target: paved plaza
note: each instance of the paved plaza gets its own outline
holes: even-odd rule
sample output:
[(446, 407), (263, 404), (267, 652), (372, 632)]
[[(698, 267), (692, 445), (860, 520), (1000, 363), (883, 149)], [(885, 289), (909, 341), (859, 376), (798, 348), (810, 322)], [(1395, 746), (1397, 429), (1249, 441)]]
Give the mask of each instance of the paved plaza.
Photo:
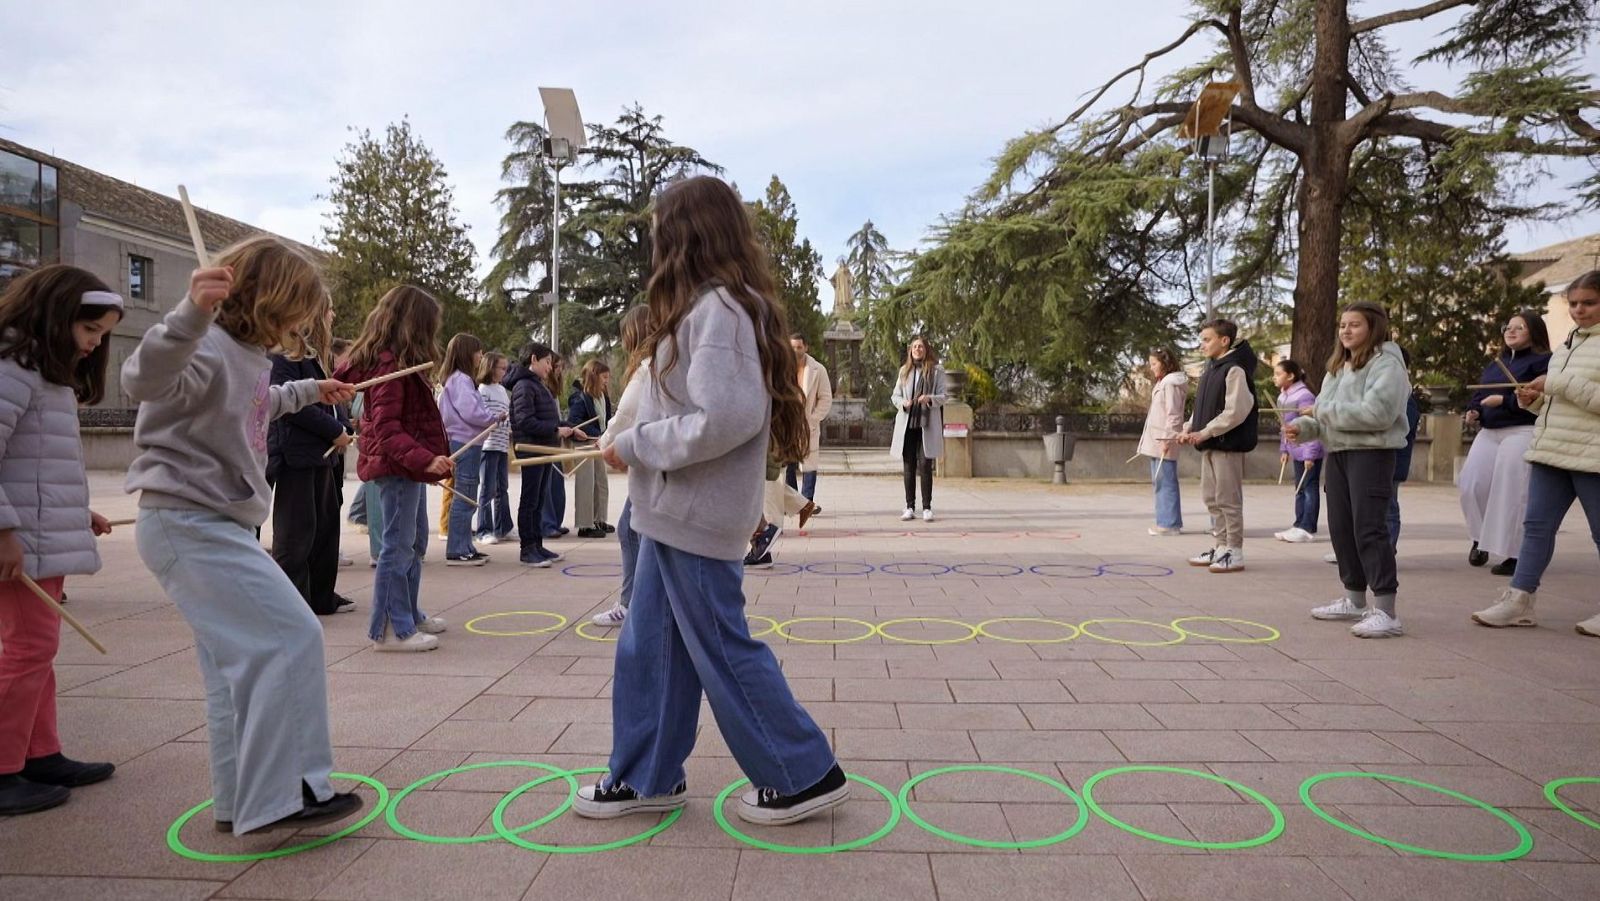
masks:
[[(1251, 484), (1246, 491), (1247, 571), (1219, 576), (1183, 564), (1209, 537), (1151, 538), (1148, 486), (940, 481), (936, 522), (901, 523), (898, 478), (824, 476), (818, 492), (824, 515), (777, 545), (778, 567), (746, 578), (753, 629), (772, 644), (799, 698), (831, 736), (846, 771), (863, 780), (842, 810), (789, 829), (742, 828), (752, 840), (812, 849), (861, 844), (839, 853), (789, 854), (744, 844), (718, 827), (712, 799), (741, 776), (707, 711), (687, 779), (692, 800), (679, 819), (639, 843), (591, 853), (538, 852), (497, 837), (494, 818), (513, 831), (558, 809), (568, 792), (560, 775), (504, 801), (519, 786), (559, 770), (604, 766), (610, 743), (612, 634), (580, 625), (616, 598), (616, 540), (554, 542), (568, 557), (553, 570), (524, 570), (506, 545), (485, 568), (445, 568), (436, 538), (424, 570), (423, 609), (451, 623), (437, 652), (375, 655), (365, 638), (372, 580), (363, 536), (347, 533), (340, 588), (360, 610), (324, 620), (336, 769), (382, 782), (392, 798), (427, 777), (390, 811), (344, 838), (302, 853), (252, 863), (187, 859), (168, 849), (168, 827), (208, 795), (203, 696), (188, 628), (137, 558), (131, 527), (104, 539), (101, 574), (68, 581), (69, 607), (111, 650), (103, 657), (65, 628), (58, 666), (61, 727), (68, 754), (118, 763), (117, 777), (46, 813), (0, 821), (0, 899), (590, 899), (1182, 899), (1593, 898), (1600, 894), (1600, 832), (1546, 799), (1545, 784), (1574, 776), (1555, 796), (1581, 816), (1600, 821), (1600, 643), (1571, 630), (1600, 600), (1600, 564), (1579, 516), (1570, 517), (1540, 601), (1540, 628), (1493, 631), (1468, 622), (1507, 581), (1465, 564), (1466, 538), (1452, 487), (1410, 484), (1403, 491), (1400, 613), (1408, 638), (1363, 641), (1306, 613), (1339, 593), (1327, 542), (1290, 546), (1270, 539), (1290, 522), (1291, 488)], [(557, 850), (622, 842), (659, 824), (655, 816), (594, 823), (564, 812), (518, 839)], [(176, 838), (199, 855), (262, 853), (315, 840), (317, 835), (222, 836), (201, 810)], [(114, 475), (92, 475), (97, 510), (115, 518), (135, 513)], [(1196, 484), (1184, 493), (1189, 529), (1206, 526)], [(1350, 829), (1396, 844), (1494, 861), (1443, 859), (1385, 846)], [(424, 843), (399, 830), (451, 840)]]

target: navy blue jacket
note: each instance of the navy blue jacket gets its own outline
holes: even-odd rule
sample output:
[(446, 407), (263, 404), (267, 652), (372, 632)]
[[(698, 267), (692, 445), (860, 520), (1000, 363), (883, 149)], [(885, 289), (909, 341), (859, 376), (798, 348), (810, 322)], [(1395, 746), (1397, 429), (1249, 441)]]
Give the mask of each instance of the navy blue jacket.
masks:
[(1394, 483), (1408, 481), (1411, 462), (1420, 421), (1420, 407), (1414, 392), (1407, 396), (1406, 414), (1408, 422), (1408, 429), (1405, 445), (1396, 452), (1396, 464), (1393, 479)]
[[(1479, 390), (1472, 395), (1466, 409), (1479, 412), (1481, 426), (1486, 429), (1495, 429), (1536, 424), (1537, 414), (1517, 406), (1514, 395), (1515, 388)], [(1512, 372), (1517, 382), (1527, 383), (1547, 373), (1551, 354), (1534, 352), (1531, 348), (1520, 352), (1504, 350), (1498, 359)], [(1491, 362), (1485, 369), (1479, 380), (1483, 384), (1503, 383), (1509, 380), (1499, 364)], [(1500, 395), (1504, 401), (1498, 406), (1484, 406), (1482, 401), (1490, 395)]]
[(552, 446), (559, 440), (559, 429), (562, 424), (560, 411), (554, 396), (542, 380), (521, 364), (513, 364), (502, 384), (506, 387), (511, 397), (510, 422), (514, 443), (529, 443)]
[(579, 430), (588, 438), (598, 438), (605, 430), (614, 412), (609, 396), (602, 398), (602, 410), (597, 408), (590, 396), (583, 390), (581, 381), (575, 380), (568, 401), (568, 409), (567, 424), (573, 426), (595, 419)]
[[(350, 429), (349, 416), (332, 406), (318, 403), (277, 419), (269, 425), (267, 478), (274, 479), (282, 468), (322, 468), (334, 465), (334, 458), (324, 455), (336, 438)], [(276, 385), (303, 379), (327, 379), (321, 364), (313, 357), (293, 361), (280, 353), (271, 356), (271, 384)]]

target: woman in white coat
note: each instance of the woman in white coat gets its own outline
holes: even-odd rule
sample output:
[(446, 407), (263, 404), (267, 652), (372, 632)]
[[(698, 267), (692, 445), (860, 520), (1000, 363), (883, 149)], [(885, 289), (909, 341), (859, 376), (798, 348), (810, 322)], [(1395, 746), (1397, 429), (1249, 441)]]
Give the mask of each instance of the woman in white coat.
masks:
[(916, 485), (920, 475), (922, 499), (922, 518), (926, 523), (934, 520), (931, 504), (933, 461), (942, 455), (943, 422), (942, 407), (946, 401), (946, 376), (930, 343), (919, 335), (909, 343), (906, 360), (900, 369), (891, 399), (896, 411), (891, 455), (902, 460), (906, 503), (901, 519), (908, 522), (916, 516)]

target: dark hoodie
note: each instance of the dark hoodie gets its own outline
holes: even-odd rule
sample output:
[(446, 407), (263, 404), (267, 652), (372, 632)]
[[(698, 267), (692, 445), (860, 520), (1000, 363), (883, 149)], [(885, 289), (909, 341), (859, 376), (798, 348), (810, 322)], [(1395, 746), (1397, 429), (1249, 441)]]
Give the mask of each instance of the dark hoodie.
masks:
[(521, 363), (513, 363), (502, 383), (510, 395), (510, 422), (514, 443), (530, 443), (551, 446), (557, 442), (561, 423), (560, 412), (555, 399), (544, 382)]
[[(1243, 419), (1218, 433), (1207, 437), (1196, 446), (1203, 451), (1248, 452), (1254, 450), (1258, 441), (1258, 423), (1255, 378), (1258, 360), (1248, 341), (1240, 340), (1221, 358), (1208, 361), (1196, 392), (1191, 431), (1205, 431), (1210, 423), (1226, 412), (1244, 411)], [(1243, 378), (1243, 391), (1248, 391), (1248, 407), (1243, 406), (1243, 393), (1235, 396), (1235, 410), (1228, 411), (1229, 390), (1228, 377), (1231, 370), (1239, 370)]]

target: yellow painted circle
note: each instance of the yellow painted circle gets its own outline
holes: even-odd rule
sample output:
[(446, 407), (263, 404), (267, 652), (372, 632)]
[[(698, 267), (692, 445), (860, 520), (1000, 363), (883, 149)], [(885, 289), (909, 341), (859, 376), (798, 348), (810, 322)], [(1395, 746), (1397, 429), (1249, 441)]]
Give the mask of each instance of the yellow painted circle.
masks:
[[(1129, 646), (1152, 647), (1174, 645), (1184, 641), (1188, 633), (1172, 625), (1136, 619), (1120, 618), (1101, 618), (1084, 621), (1079, 627), (1081, 633), (1088, 637), (1104, 642)], [(1156, 642), (1127, 640), (1108, 637), (1097, 634), (1090, 629), (1091, 626), (1105, 623), (1118, 623), (1147, 626), (1176, 632), (1176, 637), (1170, 640)]]
[[(927, 645), (936, 645), (953, 644), (972, 640), (980, 634), (978, 627), (962, 622), (948, 619), (921, 617), (891, 619), (877, 624), (876, 629), (878, 634), (887, 640), (900, 643)], [(932, 623), (952, 625), (968, 630), (968, 635), (956, 638), (932, 639), (914, 639), (898, 637), (887, 632), (887, 627), (904, 623)]]
[[(788, 620), (777, 625), (772, 632), (789, 641), (804, 644), (842, 644), (859, 642), (872, 637), (878, 633), (877, 625), (857, 619), (834, 617), (803, 617)], [(788, 629), (794, 625), (809, 622), (825, 622), (832, 623), (843, 622), (863, 627), (867, 630), (859, 636), (842, 639), (814, 639), (798, 638), (789, 634)]]
[[(1075, 624), (1052, 619), (1033, 617), (1000, 617), (983, 621), (976, 627), (978, 635), (1001, 642), (1025, 644), (1044, 644), (1065, 643), (1078, 637), (1084, 632)], [(1065, 627), (1071, 632), (1066, 637), (1039, 639), (1022, 639), (993, 634), (986, 629), (989, 625), (1005, 622), (1040, 623)]]
[[(557, 631), (564, 627), (569, 622), (566, 617), (555, 613), (543, 611), (508, 611), (479, 616), (466, 622), (464, 628), (471, 633), (490, 636), (508, 637), (537, 635)], [(537, 629), (524, 631), (497, 631), (478, 628), (477, 623), (487, 620), (513, 616), (539, 616), (555, 618), (556, 622), (552, 625)]]
[(584, 632), (585, 628), (594, 625), (588, 621), (582, 621), (573, 629), (578, 636), (591, 641), (606, 643), (614, 643), (619, 640), (615, 637), (599, 637)]
[(762, 620), (767, 623), (767, 627), (763, 631), (750, 633), (752, 638), (761, 638), (775, 633), (779, 627), (779, 623), (775, 619), (763, 615), (746, 613), (744, 617), (748, 620)]
[[(1194, 638), (1220, 642), (1252, 644), (1273, 642), (1282, 634), (1273, 627), (1253, 621), (1226, 617), (1208, 616), (1190, 616), (1175, 619), (1170, 623), (1171, 627), (1178, 629), (1187, 635)], [(1219, 622), (1262, 629), (1269, 633), (1267, 636), (1250, 638), (1222, 636), (1204, 633), (1187, 628), (1182, 624), (1197, 621)]]

